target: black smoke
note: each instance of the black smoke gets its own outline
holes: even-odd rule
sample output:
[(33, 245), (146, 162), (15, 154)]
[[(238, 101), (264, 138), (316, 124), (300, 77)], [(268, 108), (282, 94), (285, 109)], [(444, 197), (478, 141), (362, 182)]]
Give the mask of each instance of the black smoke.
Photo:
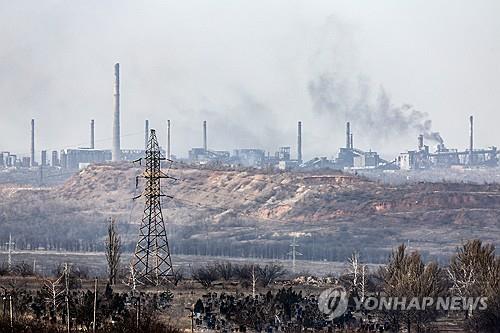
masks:
[(338, 77), (332, 74), (322, 74), (309, 82), (308, 91), (313, 104), (313, 110), (320, 114), (330, 114), (338, 118), (348, 120), (354, 123), (356, 127), (362, 130), (364, 135), (375, 141), (392, 139), (400, 135), (408, 135), (423, 134), (425, 138), (443, 144), (443, 140), (438, 132), (432, 132), (432, 123), (427, 113), (417, 110), (411, 104), (394, 105), (390, 97), (382, 87), (378, 91), (376, 98), (372, 100), (371, 88), (366, 79), (359, 78), (357, 82), (353, 85), (349, 79)]

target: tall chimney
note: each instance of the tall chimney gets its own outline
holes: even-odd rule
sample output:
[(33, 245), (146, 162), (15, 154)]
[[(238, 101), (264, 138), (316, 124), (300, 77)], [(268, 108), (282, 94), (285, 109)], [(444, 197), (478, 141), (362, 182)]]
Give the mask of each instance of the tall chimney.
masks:
[(203, 147), (206, 153), (207, 149), (207, 122), (205, 121), (203, 121)]
[(469, 163), (471, 166), (474, 162), (473, 147), (473, 116), (471, 115), (469, 119), (470, 121), (470, 139), (469, 156)]
[(350, 133), (350, 149), (353, 149), (353, 135), (354, 134)]
[(146, 119), (145, 122), (145, 149), (146, 151), (148, 147), (149, 137), (149, 120)]
[(346, 125), (346, 146), (345, 146), (348, 150), (351, 147), (350, 142), (350, 122), (347, 122)]
[(424, 144), (424, 137), (421, 133), (418, 137), (418, 149), (419, 151), (423, 150)]
[(171, 159), (171, 155), (170, 142), (170, 120), (167, 120), (167, 158), (170, 159)]
[(31, 139), (30, 156), (31, 166), (35, 166), (36, 165), (35, 160), (35, 121), (33, 118), (31, 121)]
[(90, 149), (95, 149), (95, 124), (94, 119), (91, 119), (90, 128)]
[(302, 130), (302, 122), (300, 121), (298, 121), (298, 125), (297, 142), (297, 159), (299, 164), (302, 164), (302, 136), (301, 138)]
[(121, 157), (120, 138), (120, 66), (118, 62), (114, 66), (115, 83), (114, 84), (114, 108), (113, 131), (113, 136), (112, 157), (112, 161), (120, 161)]

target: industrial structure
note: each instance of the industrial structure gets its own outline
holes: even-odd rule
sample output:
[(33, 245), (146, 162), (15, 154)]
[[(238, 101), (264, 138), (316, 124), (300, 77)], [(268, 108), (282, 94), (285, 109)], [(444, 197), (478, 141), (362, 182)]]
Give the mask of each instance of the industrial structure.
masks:
[(112, 159), (115, 163), (121, 159), (120, 142), (120, 66), (117, 62), (114, 67), (115, 82), (114, 83), (114, 101), (113, 134)]
[(424, 145), (424, 135), (418, 135), (417, 150), (409, 150), (401, 153), (397, 158), (397, 164), (400, 169), (405, 170), (414, 170), (434, 168), (463, 167), (486, 166), (498, 166), (498, 154), (497, 147), (493, 146), (486, 149), (474, 149), (474, 125), (473, 116), (469, 116), (469, 148), (462, 151), (446, 148), (442, 139), (438, 143), (434, 152), (431, 152), (429, 146)]
[[(274, 154), (259, 148), (237, 148), (231, 151), (210, 149), (208, 145), (208, 130), (207, 121), (202, 122), (202, 146), (189, 149), (188, 158), (178, 158), (171, 154), (171, 121), (167, 119), (167, 134), (166, 151), (159, 147), (160, 151), (169, 158), (192, 164), (205, 165), (223, 165), (234, 168), (241, 168), (273, 169), (285, 171), (296, 170), (312, 170), (321, 169), (352, 170), (389, 169), (416, 170), (434, 168), (461, 167), (489, 167), (498, 165), (498, 152), (495, 146), (485, 149), (474, 148), (473, 123), (472, 115), (469, 119), (470, 127), (468, 149), (462, 150), (447, 148), (441, 138), (437, 136), (438, 142), (433, 152), (424, 142), (424, 134), (418, 136), (416, 149), (402, 152), (392, 161), (385, 160), (375, 151), (364, 151), (354, 146), (351, 121), (346, 123), (345, 146), (340, 148), (336, 156), (331, 158), (324, 156), (303, 161), (302, 144), (302, 135), (303, 125), (300, 120), (297, 124), (297, 138), (296, 155), (292, 157), (292, 148), (288, 146), (279, 147)], [(0, 152), (0, 168), (18, 167), (25, 168), (44, 166), (75, 170), (83, 168), (90, 164), (113, 161), (113, 152), (116, 146), (111, 149), (95, 149), (95, 122), (92, 118), (90, 125), (90, 143), (88, 147), (67, 148), (59, 151), (53, 150), (50, 155), (50, 164), (47, 150), (40, 150), (40, 165), (35, 160), (35, 124), (32, 118), (31, 123), (31, 135), (30, 156), (20, 156), (7, 151)], [(119, 161), (133, 161), (145, 155), (145, 149), (119, 149)], [(144, 138), (149, 143), (149, 121), (145, 119)], [(120, 139), (113, 138), (113, 144), (118, 143)], [(118, 131), (113, 130), (113, 135)]]
[(94, 119), (92, 119), (90, 125), (90, 149), (95, 149), (95, 124)]
[[(345, 131), (345, 147), (340, 147), (335, 157), (319, 156), (305, 161), (303, 155), (303, 121), (297, 121), (297, 133), (296, 150), (289, 146), (278, 147), (274, 153), (257, 147), (235, 148), (231, 151), (214, 149), (208, 145), (208, 125), (205, 119), (202, 123), (202, 141), (200, 146), (191, 148), (188, 152), (187, 158), (178, 158), (171, 153), (171, 119), (166, 120), (167, 130), (166, 151), (159, 147), (159, 151), (168, 158), (196, 165), (219, 165), (235, 168), (253, 168), (270, 170), (274, 169), (283, 171), (324, 169), (349, 170), (391, 169), (416, 170), (434, 168), (463, 167), (486, 167), (498, 165), (498, 154), (495, 146), (484, 149), (474, 148), (474, 119), (469, 116), (469, 149), (462, 150), (447, 148), (439, 135), (428, 136), (437, 142), (436, 149), (432, 152), (429, 146), (424, 144), (425, 134), (419, 135), (416, 149), (404, 151), (392, 161), (383, 160), (377, 152), (371, 150), (365, 151), (355, 147), (353, 129), (356, 123), (346, 122)], [(90, 141), (88, 147), (75, 147), (51, 151), (49, 164), (47, 149), (40, 149), (40, 164), (37, 163), (35, 149), (35, 119), (31, 119), (30, 136), (30, 156), (23, 156), (7, 151), (0, 151), (0, 168), (23, 168), (48, 167), (75, 170), (83, 168), (92, 163), (131, 161), (141, 158), (147, 151), (150, 141), (150, 121), (145, 119), (144, 134), (144, 146), (139, 149), (122, 149), (120, 141), (120, 63), (115, 63), (114, 68), (114, 76), (112, 140), (111, 149), (95, 149), (95, 119), (90, 119)]]
[(137, 283), (157, 286), (167, 281), (168, 278), (173, 276), (173, 271), (169, 247), (165, 225), (161, 208), (161, 198), (166, 196), (161, 192), (161, 179), (170, 178), (168, 175), (161, 171), (161, 161), (165, 160), (160, 151), (156, 136), (154, 129), (151, 129), (148, 146), (145, 152), (145, 158), (137, 160), (145, 163), (145, 170), (140, 177), (144, 178), (146, 182), (145, 188), (141, 196), (145, 198), (144, 212), (139, 232), (139, 238), (136, 246), (132, 263), (132, 277), (134, 285)]

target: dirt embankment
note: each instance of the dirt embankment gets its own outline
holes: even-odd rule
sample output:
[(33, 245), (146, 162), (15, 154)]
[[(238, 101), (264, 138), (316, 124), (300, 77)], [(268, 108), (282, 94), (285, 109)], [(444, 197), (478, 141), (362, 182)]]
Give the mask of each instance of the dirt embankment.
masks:
[[(500, 185), (477, 185), (457, 183), (423, 183), (392, 186), (370, 181), (365, 178), (336, 172), (308, 173), (268, 173), (249, 170), (243, 171), (196, 169), (181, 166), (172, 168), (169, 173), (174, 179), (163, 180), (162, 191), (173, 198), (163, 198), (164, 214), (179, 250), (187, 254), (212, 254), (225, 255), (236, 251), (242, 255), (253, 251), (252, 246), (259, 245), (266, 256), (280, 256), (288, 251), (291, 234), (297, 232), (302, 234), (303, 252), (313, 259), (341, 257), (353, 249), (367, 248), (373, 253), (389, 250), (399, 243), (410, 241), (415, 247), (428, 250), (430, 254), (454, 249), (463, 239), (480, 238), (495, 244), (500, 242)], [(55, 228), (63, 223), (70, 237), (100, 237), (106, 217), (115, 216), (125, 225), (124, 236), (133, 241), (137, 225), (141, 220), (143, 199), (131, 200), (142, 192), (145, 183), (140, 179), (136, 189), (136, 178), (141, 172), (140, 168), (128, 163), (89, 166), (71, 178), (63, 185), (43, 190), (27, 189), (19, 190), (5, 189), (0, 191), (3, 207), (0, 213), (0, 220), (20, 232), (23, 227), (35, 223), (40, 233), (49, 225)], [(72, 231), (89, 225), (85, 232)], [(376, 255), (378, 261), (383, 253)]]

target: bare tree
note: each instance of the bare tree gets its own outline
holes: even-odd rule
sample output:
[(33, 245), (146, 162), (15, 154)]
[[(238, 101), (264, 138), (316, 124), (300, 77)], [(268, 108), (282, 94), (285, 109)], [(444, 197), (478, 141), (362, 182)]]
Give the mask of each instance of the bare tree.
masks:
[(233, 277), (234, 273), (234, 268), (231, 262), (217, 262), (215, 265), (216, 268), (220, 277), (224, 280), (228, 281), (229, 280)]
[(482, 245), (481, 240), (473, 240), (465, 243), (462, 247), (458, 249), (458, 253), (452, 258), (448, 270), (447, 268), (448, 275), (452, 283), (452, 291), (456, 293), (460, 296), (476, 296), (481, 292), (480, 287), (487, 280), (488, 274), (495, 261), (495, 248), (490, 245)]
[(206, 288), (210, 287), (214, 281), (216, 281), (219, 277), (219, 275), (217, 269), (214, 265), (209, 265), (205, 267), (200, 267), (192, 270), (192, 278), (201, 284)]
[(364, 302), (366, 295), (367, 283), (367, 279), (368, 269), (366, 264), (362, 264), (364, 265), (361, 265), (361, 274), (360, 287), (360, 291), (361, 301)]
[(117, 232), (116, 225), (116, 220), (110, 217), (108, 225), (108, 233), (106, 241), (106, 256), (108, 267), (108, 277), (110, 285), (116, 284), (120, 260), (121, 252), (121, 239)]
[(252, 265), (252, 298), (255, 299), (255, 290), (257, 278), (255, 272), (255, 265)]
[(61, 275), (60, 277), (53, 281), (48, 279), (44, 281), (44, 285), (42, 289), (43, 295), (44, 293), (45, 302), (50, 304), (52, 309), (52, 315), (55, 321), (57, 321), (57, 310), (63, 302), (63, 297), (65, 290), (63, 287), (61, 282), (65, 275)]
[(473, 312), (471, 307), (466, 313), (467, 318), (466, 325), (471, 331), (484, 332), (495, 332), (500, 326), (500, 257), (495, 255), (495, 247), (490, 244), (484, 244), (479, 240), (470, 240), (458, 249), (458, 253), (452, 258), (447, 272), (452, 284), (451, 291), (463, 297), (487, 297), (487, 309)]
[(349, 272), (351, 276), (352, 274), (352, 289), (357, 291), (358, 287), (358, 279), (360, 272), (359, 253), (355, 251), (348, 260), (349, 262)]
[[(424, 264), (419, 253), (417, 252), (408, 253), (404, 244), (396, 250), (392, 252), (388, 265), (380, 270), (380, 275), (384, 282), (384, 291), (387, 296), (401, 298), (406, 297), (406, 299), (415, 298), (421, 301), (425, 297), (434, 297), (443, 296), (446, 292), (446, 281), (445, 276), (441, 268), (435, 263)], [(407, 332), (411, 332), (411, 327), (415, 327), (419, 333), (423, 329), (428, 329), (430, 324), (439, 314), (438, 310), (428, 308), (417, 310), (408, 310), (393, 309), (383, 313), (386, 319), (398, 330), (402, 323), (406, 323), (406, 328)]]
[(69, 289), (69, 268), (67, 262), (65, 265), (64, 277), (65, 283), (65, 292), (66, 312), (66, 316), (67, 332), (70, 333), (70, 316), (69, 297), (70, 296)]
[[(281, 265), (277, 263), (271, 263), (273, 264), (268, 264), (263, 267), (259, 266), (256, 267), (257, 275), (258, 279), (262, 286), (266, 287), (285, 275), (287, 272), (285, 268)], [(253, 266), (252, 269), (253, 271)]]

